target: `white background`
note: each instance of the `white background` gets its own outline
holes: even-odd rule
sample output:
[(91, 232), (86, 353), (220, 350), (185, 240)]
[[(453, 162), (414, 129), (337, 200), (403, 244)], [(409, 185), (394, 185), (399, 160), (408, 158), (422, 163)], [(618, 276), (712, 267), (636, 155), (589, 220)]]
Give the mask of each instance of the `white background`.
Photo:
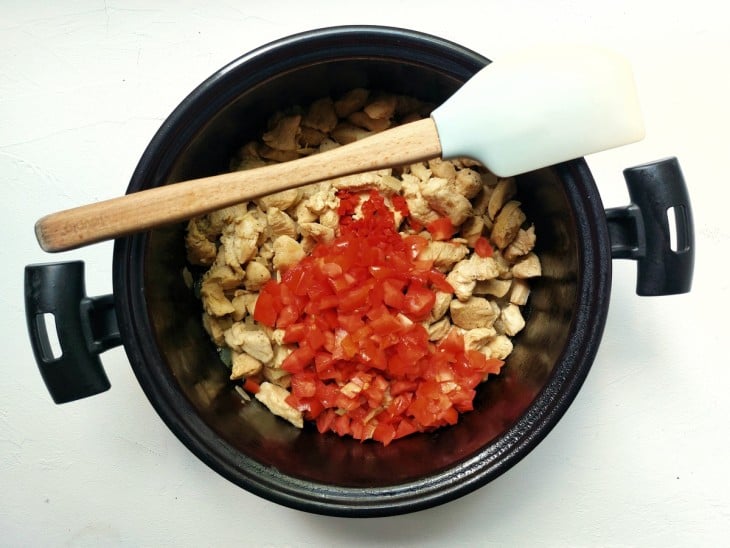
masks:
[[(358, 546), (715, 546), (728, 543), (730, 528), (728, 307), (729, 204), (730, 36), (724, 2), (558, 1), (503, 2), (450, 0), (439, 4), (404, 0), (347, 2), (211, 0), (205, 2), (0, 0), (0, 211), (2, 218), (0, 315), (2, 338), (0, 397), (0, 544), (11, 546), (149, 545)], [(512, 470), (475, 493), (441, 507), (402, 517), (362, 520), (320, 517), (280, 507), (250, 494), (219, 477), (182, 446), (153, 411), (132, 374), (125, 354), (119, 347), (102, 356), (113, 387), (103, 395), (62, 406), (52, 404), (34, 364), (25, 328), (22, 281), (24, 264), (79, 258), (87, 263), (87, 292), (93, 296), (111, 291), (111, 243), (53, 256), (41, 252), (33, 236), (33, 222), (46, 213), (122, 194), (144, 148), (167, 115), (201, 81), (234, 58), (276, 38), (317, 27), (351, 23), (405, 26), (451, 39), (493, 58), (528, 44), (561, 40), (599, 43), (626, 53), (634, 65), (649, 135), (642, 143), (587, 158), (608, 208), (629, 202), (621, 173), (624, 167), (670, 155), (678, 155), (690, 188), (695, 218), (697, 258), (693, 291), (681, 297), (639, 298), (634, 294), (635, 264), (615, 260), (611, 308), (600, 351), (585, 385), (567, 414), (543, 443)]]

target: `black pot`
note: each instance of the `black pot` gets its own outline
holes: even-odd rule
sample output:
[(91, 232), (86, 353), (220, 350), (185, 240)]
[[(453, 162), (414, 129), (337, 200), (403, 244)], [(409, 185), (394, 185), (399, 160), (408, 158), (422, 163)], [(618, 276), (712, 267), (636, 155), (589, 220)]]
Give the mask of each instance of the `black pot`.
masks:
[[(184, 225), (176, 225), (115, 241), (112, 296), (90, 298), (85, 295), (82, 262), (27, 266), (26, 301), (30, 336), (41, 373), (54, 400), (60, 403), (95, 394), (110, 388), (97, 354), (122, 342), (138, 380), (157, 412), (184, 444), (215, 471), (249, 491), (283, 505), (321, 514), (352, 516), (390, 515), (415, 511), (455, 499), (489, 482), (519, 461), (553, 428), (575, 397), (590, 368), (599, 345), (609, 305), (612, 258), (632, 258), (638, 262), (638, 294), (659, 295), (686, 292), (690, 288), (694, 256), (692, 215), (686, 188), (676, 158), (627, 169), (624, 174), (633, 204), (604, 211), (594, 180), (583, 158), (517, 177), (519, 197), (528, 216), (535, 224), (544, 276), (535, 281), (525, 315), (528, 320), (500, 377), (481, 386), (473, 412), (463, 415), (456, 426), (399, 440), (387, 447), (317, 433), (315, 428), (297, 429), (269, 414), (255, 402), (243, 407), (200, 321), (200, 304), (182, 282)], [(444, 39), (400, 29), (358, 26), (317, 30), (274, 42), (236, 60), (200, 85), (167, 119), (146, 150), (129, 184), (128, 192), (226, 171), (234, 149), (260, 132), (268, 115), (281, 108), (361, 86), (403, 93), (439, 104), (489, 60)], [(54, 359), (42, 317), (54, 313), (63, 355)], [(676, 243), (672, 250), (667, 210), (674, 207)]]

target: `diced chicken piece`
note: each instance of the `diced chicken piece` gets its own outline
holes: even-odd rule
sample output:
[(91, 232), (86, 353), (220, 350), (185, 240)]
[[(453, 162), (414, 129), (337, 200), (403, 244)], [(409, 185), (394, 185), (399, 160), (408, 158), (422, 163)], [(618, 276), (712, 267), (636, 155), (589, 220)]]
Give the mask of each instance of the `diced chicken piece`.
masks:
[(375, 133), (383, 131), (389, 128), (391, 124), (390, 120), (387, 118), (372, 118), (364, 111), (357, 111), (348, 116), (347, 120), (354, 125)]
[(516, 305), (521, 306), (525, 305), (528, 300), (530, 292), (530, 288), (528, 283), (524, 279), (514, 278), (512, 281), (512, 287), (509, 298), (510, 302)]
[(300, 243), (294, 239), (288, 236), (279, 236), (274, 241), (273, 246), (274, 250), (273, 265), (275, 270), (281, 272), (292, 266), (304, 258), (305, 253)]
[(474, 198), (479, 193), (483, 186), (481, 174), (474, 170), (467, 168), (457, 171), (453, 184), (455, 191), (459, 194), (469, 199)]
[(447, 336), (452, 327), (451, 323), (448, 318), (444, 318), (434, 323), (432, 323), (426, 326), (428, 333), (430, 341), (439, 341)]
[(318, 220), (318, 215), (312, 212), (308, 206), (306, 200), (300, 202), (295, 208), (292, 214), (293, 218), (299, 223), (310, 222), (314, 222)]
[(367, 130), (348, 122), (341, 122), (331, 133), (332, 138), (339, 144), (343, 145), (351, 143), (371, 135), (371, 132)]
[(500, 179), (490, 197), (487, 210), (490, 219), (494, 220), (502, 208), (516, 193), (516, 183), (514, 178), (508, 178), (504, 179)]
[(262, 371), (264, 378), (268, 381), (275, 385), (286, 389), (291, 386), (291, 375), (286, 371), (281, 369), (277, 369), (268, 367), (264, 367)]
[(243, 146), (238, 152), (235, 158), (233, 158), (230, 164), (231, 171), (240, 171), (264, 166), (266, 164), (265, 160), (260, 157), (258, 151), (259, 144), (254, 141), (250, 141)]
[(263, 285), (271, 279), (271, 274), (268, 268), (264, 265), (257, 261), (251, 261), (246, 265), (245, 274), (245, 278), (244, 282), (245, 286), (248, 291), (259, 291)]
[(401, 188), (401, 182), (396, 178), (391, 176), (392, 170), (388, 169), (360, 173), (331, 180), (333, 187), (339, 190), (345, 189), (356, 192), (362, 191), (368, 189), (376, 189), (387, 195), (391, 195), (399, 192)]
[(485, 327), (491, 327), (499, 314), (499, 308), (495, 312), (495, 308), (487, 299), (479, 297), (471, 297), (467, 301), (463, 302), (457, 299), (451, 300), (450, 307), (451, 319), (455, 325), (463, 329), (473, 329)]
[(288, 210), (297, 204), (302, 199), (302, 190), (296, 188), (278, 192), (258, 198), (256, 202), (259, 207), (262, 211), (267, 212), (271, 208), (276, 208), (282, 211)]
[(221, 244), (217, 261), (239, 270), (240, 266), (252, 258), (256, 252), (259, 239), (266, 227), (265, 218), (259, 211), (257, 215), (253, 211), (248, 213), (234, 223), (226, 225), (220, 238)]
[(338, 122), (338, 118), (333, 101), (329, 98), (323, 98), (312, 102), (301, 122), (301, 125), (318, 130), (324, 134), (328, 133), (334, 129)]
[(226, 225), (234, 223), (245, 216), (248, 212), (248, 202), (244, 202), (232, 206), (211, 212), (206, 216), (208, 223), (208, 228), (207, 232), (209, 237), (218, 238), (222, 233)]
[(516, 201), (511, 201), (504, 205), (494, 221), (494, 225), (491, 234), (492, 241), (496, 244), (499, 249), (504, 249), (514, 240), (526, 218), (525, 214), (520, 207), (520, 203)]
[(522, 279), (540, 276), (542, 272), (541, 269), (541, 264), (539, 258), (535, 253), (531, 252), (513, 266), (512, 271), (512, 275), (516, 278), (520, 278)]
[(297, 226), (294, 220), (286, 213), (276, 207), (269, 207), (266, 214), (267, 223), (274, 237), (282, 235), (286, 235), (295, 238), (297, 235)]
[(483, 235), (484, 228), (484, 222), (482, 218), (478, 216), (471, 216), (461, 225), (460, 232), (461, 237), (465, 240), (470, 247), (474, 247), (476, 240)]
[(534, 226), (530, 226), (527, 230), (521, 229), (519, 230), (517, 235), (510, 245), (504, 250), (504, 256), (507, 261), (514, 262), (517, 258), (525, 255), (533, 250), (536, 240)]
[(232, 352), (232, 365), (230, 378), (232, 381), (259, 374), (262, 370), (262, 363), (248, 354), (239, 352)]
[(235, 309), (230, 301), (225, 295), (222, 286), (216, 282), (208, 283), (204, 282), (201, 287), (201, 299), (205, 313), (213, 317), (220, 317), (232, 313)]
[(210, 240), (207, 235), (202, 229), (202, 218), (191, 220), (188, 224), (185, 242), (186, 246), (187, 258), (190, 263), (195, 265), (208, 266), (212, 265), (215, 260), (217, 253), (217, 247), (214, 241)]
[(203, 285), (210, 284), (216, 284), (222, 287), (223, 291), (228, 291), (241, 287), (243, 280), (243, 272), (239, 269), (235, 269), (227, 265), (214, 265), (203, 275)]
[(509, 291), (512, 284), (512, 280), (504, 280), (496, 278), (491, 280), (479, 281), (477, 282), (473, 292), (474, 295), (492, 295), (498, 298), (504, 297)]
[(263, 382), (260, 386), (260, 390), (255, 394), (255, 398), (268, 408), (274, 414), (288, 421), (298, 428), (303, 428), (303, 418), (302, 413), (287, 403), (286, 399), (290, 394), (287, 390), (270, 382)]
[(362, 110), (372, 119), (389, 119), (394, 116), (397, 104), (397, 97), (392, 94), (381, 94), (371, 98)]
[[(276, 329), (272, 334), (272, 342), (274, 342), (273, 349), (273, 358), (265, 364), (267, 368), (274, 369), (279, 369), (286, 358), (293, 350), (292, 345), (284, 344), (282, 338), (283, 338), (284, 330)], [(281, 335), (275, 334), (281, 331)], [(278, 338), (278, 342), (274, 340)]]
[(326, 139), (327, 141), (327, 135), (320, 131), (309, 127), (301, 126), (297, 141), (299, 147), (296, 151), (301, 154), (312, 154), (321, 150), (319, 148)]
[(485, 226), (492, 226), (492, 221), (488, 216), (487, 212), (489, 200), (494, 191), (493, 187), (483, 186), (474, 198), (471, 199), (473, 215), (475, 216), (484, 217)]
[(497, 330), (509, 336), (514, 336), (523, 329), (525, 325), (525, 321), (518, 306), (510, 303), (502, 309), (499, 318), (495, 323)]
[(234, 321), (242, 321), (249, 313), (247, 307), (247, 298), (254, 294), (249, 293), (238, 289), (231, 300), (234, 310), (230, 315)]
[(511, 353), (513, 349), (513, 344), (510, 339), (510, 338), (505, 335), (497, 335), (490, 340), (485, 346), (480, 349), (488, 358), (491, 358), (503, 360), (507, 358)]
[(428, 182), (421, 184), (421, 193), (428, 203), (431, 208), (444, 216), (448, 216), (454, 226), (459, 226), (471, 215), (471, 204), (467, 198), (461, 195), (457, 194), (449, 187), (448, 180), (436, 177), (432, 177)]
[(447, 160), (444, 160), (440, 158), (436, 158), (428, 161), (428, 166), (432, 173), (432, 176), (442, 178), (449, 180), (455, 179), (457, 175), (456, 169), (453, 163)]
[(496, 261), (493, 257), (484, 258), (474, 254), (468, 259), (458, 262), (447, 275), (447, 281), (454, 289), (456, 297), (462, 301), (466, 301), (472, 294), (477, 281), (481, 281), (496, 278), (499, 274)]
[(299, 126), (302, 118), (300, 115), (284, 116), (278, 120), (271, 130), (265, 133), (262, 137), (263, 142), (273, 149), (281, 151), (294, 151), (298, 148), (297, 141), (297, 135), (299, 130)]
[(490, 327), (482, 327), (478, 328), (466, 330), (463, 335), (464, 341), (464, 348), (467, 350), (478, 350), (487, 344), (489, 340), (497, 334), (495, 329)]
[(429, 320), (431, 323), (439, 321), (447, 312), (452, 299), (452, 294), (440, 291), (435, 291), (435, 302), (433, 307), (429, 316)]
[(420, 188), (420, 180), (416, 176), (409, 174), (403, 174), (401, 178), (402, 182), (403, 195), (406, 200), (411, 217), (422, 225), (426, 225), (440, 217), (438, 213), (432, 209), (421, 193)]
[(298, 150), (281, 150), (262, 144), (259, 148), (259, 153), (261, 157), (272, 162), (277, 163), (286, 162), (297, 159), (300, 157)]
[(335, 149), (341, 146), (338, 142), (328, 137), (327, 136), (320, 144), (318, 149), (320, 153)]
[(498, 277), (504, 279), (512, 279), (512, 275), (511, 266), (508, 262), (504, 257), (501, 250), (495, 249), (492, 255), (498, 270)]
[(442, 271), (447, 271), (456, 263), (462, 260), (470, 252), (466, 245), (454, 243), (446, 241), (429, 241), (427, 246), (418, 254), (418, 259), (433, 261), (434, 267)]
[(231, 318), (227, 316), (221, 317), (216, 317), (210, 316), (206, 311), (202, 315), (202, 323), (205, 330), (208, 334), (213, 342), (218, 346), (223, 346), (225, 342), (224, 333), (232, 324)]
[(362, 88), (354, 88), (346, 93), (339, 99), (334, 102), (334, 106), (336, 114), (339, 118), (345, 118), (354, 112), (362, 109), (365, 105), (369, 96), (369, 90)]
[(310, 238), (319, 243), (329, 243), (333, 241), (335, 236), (335, 230), (329, 227), (327, 227), (319, 223), (300, 223), (299, 228), (302, 236)]
[(324, 226), (332, 229), (337, 230), (339, 226), (339, 216), (336, 210), (329, 209), (324, 211), (319, 218), (319, 223)]
[(226, 344), (231, 348), (239, 352), (244, 352), (263, 363), (270, 361), (274, 356), (273, 351), (269, 337), (260, 329), (256, 329), (248, 328), (243, 322), (235, 322), (224, 334)]
[[(313, 189), (314, 191), (304, 202), (307, 208), (314, 214), (318, 216), (323, 214), (326, 210), (336, 210), (339, 205), (339, 200), (336, 195), (336, 189), (329, 183), (321, 183)], [(307, 222), (297, 218), (298, 222)]]
[(417, 162), (409, 166), (410, 172), (413, 175), (418, 178), (420, 182), (427, 182), (433, 175), (431, 170), (425, 163), (421, 162)]

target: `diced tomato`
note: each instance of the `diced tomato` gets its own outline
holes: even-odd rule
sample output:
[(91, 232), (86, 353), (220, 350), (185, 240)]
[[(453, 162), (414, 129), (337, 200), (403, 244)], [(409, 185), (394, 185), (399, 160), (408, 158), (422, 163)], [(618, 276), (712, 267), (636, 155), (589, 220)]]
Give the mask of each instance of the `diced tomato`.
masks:
[(476, 240), (474, 248), (475, 252), (478, 256), (485, 258), (493, 256), (493, 249), (491, 245), (488, 240), (484, 237), (480, 237)]
[(258, 382), (253, 379), (249, 377), (250, 378), (246, 378), (243, 384), (243, 389), (251, 394), (255, 394), (259, 392), (260, 386)]
[[(379, 192), (371, 191), (367, 200), (361, 203), (361, 194), (339, 191), (340, 230), (333, 242), (316, 244), (309, 255), (285, 271), (279, 282), (269, 281), (260, 290), (253, 318), (266, 326), (284, 329), (283, 342), (294, 347), (281, 365), (291, 376), (291, 392), (286, 401), (314, 421), (319, 432), (330, 431), (362, 440), (373, 439), (386, 445), (398, 438), (457, 422), (459, 413), (472, 409), (476, 386), (490, 373), (498, 373), (504, 363), (472, 350), (465, 350), (463, 337), (454, 329), (438, 344), (431, 343), (426, 329), (420, 322), (427, 318), (436, 302), (436, 291), (452, 293), (453, 289), (442, 272), (435, 269), (432, 260), (418, 257), (428, 245), (428, 239), (418, 235), (401, 236), (396, 230), (392, 212)], [(442, 217), (427, 226), (433, 240), (447, 241), (456, 232), (448, 217)], [(396, 197), (391, 204), (402, 215), (409, 216), (406, 200)], [(478, 254), (488, 249), (477, 239)], [(421, 229), (413, 219), (408, 219), (412, 228)], [(357, 219), (352, 216), (357, 207), (362, 213)], [(257, 389), (252, 380), (247, 386), (252, 390)]]
[(456, 230), (452, 222), (449, 217), (441, 217), (427, 224), (426, 228), (434, 240), (439, 241), (443, 241), (451, 239)]

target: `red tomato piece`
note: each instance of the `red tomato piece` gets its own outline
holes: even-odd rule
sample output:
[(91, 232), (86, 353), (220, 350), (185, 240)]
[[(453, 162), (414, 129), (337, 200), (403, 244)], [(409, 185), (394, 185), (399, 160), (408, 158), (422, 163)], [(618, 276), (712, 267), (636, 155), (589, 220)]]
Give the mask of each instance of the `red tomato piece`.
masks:
[(452, 222), (449, 217), (441, 217), (427, 224), (426, 228), (434, 240), (439, 241), (443, 241), (451, 239), (454, 234), (455, 234), (456, 230)]
[(491, 245), (488, 240), (484, 237), (480, 237), (476, 240), (474, 248), (475, 252), (478, 256), (485, 258), (493, 256), (493, 249)]

